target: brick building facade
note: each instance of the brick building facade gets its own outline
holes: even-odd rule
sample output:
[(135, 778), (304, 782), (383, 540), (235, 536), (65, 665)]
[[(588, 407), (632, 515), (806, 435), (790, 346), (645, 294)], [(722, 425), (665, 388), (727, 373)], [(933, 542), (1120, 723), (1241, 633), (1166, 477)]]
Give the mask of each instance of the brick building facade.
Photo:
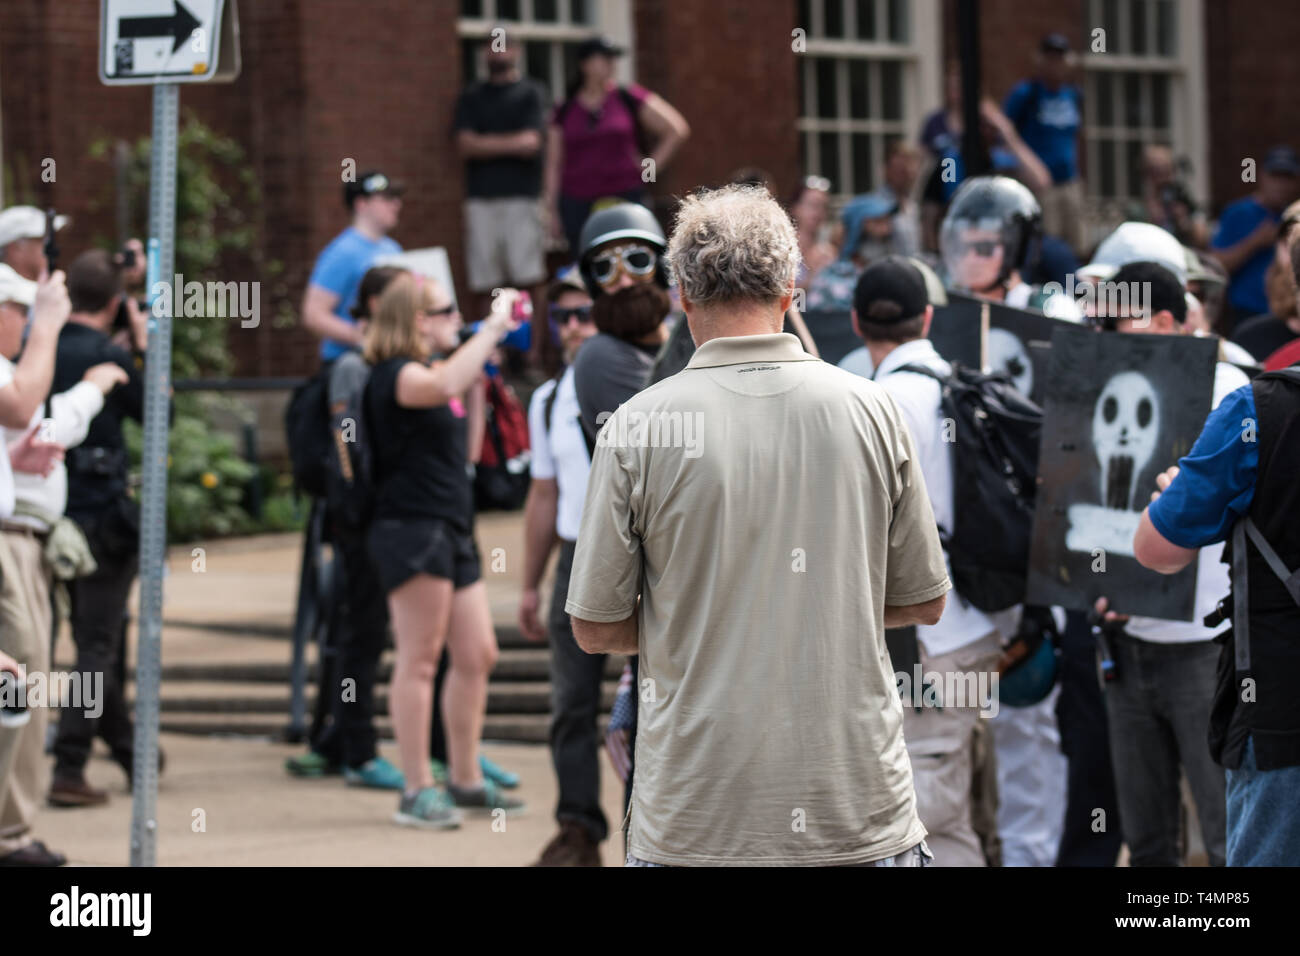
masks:
[[(457, 277), (463, 277), (460, 164), (454, 152), (449, 121), (463, 78), (474, 73), (474, 42), (498, 18), (519, 24), (529, 71), (556, 88), (578, 38), (599, 28), (630, 47), (623, 74), (662, 94), (688, 117), (693, 137), (654, 186), (657, 211), (667, 216), (674, 196), (700, 184), (722, 183), (739, 166), (756, 165), (768, 171), (784, 193), (807, 171), (827, 174), (842, 194), (874, 186), (885, 143), (893, 136), (915, 137), (922, 117), (940, 103), (944, 63), (957, 54), (956, 0), (271, 0), (244, 0), (239, 4), (243, 72), (233, 85), (184, 87), (181, 107), (242, 144), (264, 196), (263, 208), (246, 212), (260, 223), (261, 241), (241, 262), (224, 263), (221, 281), (263, 279), (257, 263), (268, 256), (286, 266), (262, 314), (281, 304), (295, 311), (315, 253), (346, 224), (339, 186), (342, 161), (383, 168), (411, 185), (396, 238), (407, 248), (446, 245)], [(1083, 158), (1099, 224), (1116, 217), (1132, 184), (1133, 157), (1143, 141), (1167, 141), (1188, 161), (1188, 184), (1213, 212), (1250, 189), (1241, 182), (1242, 161), (1278, 142), (1298, 143), (1286, 107), (1299, 72), (1300, 6), (1204, 0), (1054, 0), (1053, 4), (981, 0), (980, 34), (984, 88), (998, 98), (1031, 70), (1037, 39), (1050, 29), (1065, 33), (1083, 54), (1077, 73), (1089, 105)], [(96, 72), (98, 0), (0, 0), (0, 152), (6, 203), (28, 199), (69, 212), (75, 221), (62, 245), (70, 254), (98, 240), (117, 240), (110, 165), (88, 159), (90, 144), (109, 137), (132, 141), (150, 131), (149, 89), (102, 86)], [(255, 330), (232, 325), (230, 341), (242, 375), (297, 375), (315, 367), (315, 348), (305, 332), (264, 322)], [(57, 161), (55, 182), (41, 181), (45, 158)], [(1090, 53), (1100, 27), (1107, 52)]]

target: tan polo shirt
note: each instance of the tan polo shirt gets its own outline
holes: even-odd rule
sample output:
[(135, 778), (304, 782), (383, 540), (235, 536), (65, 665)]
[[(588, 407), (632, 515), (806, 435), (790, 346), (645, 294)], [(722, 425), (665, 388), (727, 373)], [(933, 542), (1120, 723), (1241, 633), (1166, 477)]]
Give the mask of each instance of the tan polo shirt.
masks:
[(926, 603), (950, 589), (931, 508), (902, 415), (882, 387), (806, 355), (792, 334), (717, 338), (698, 349), (686, 369), (625, 401), (602, 429), (593, 461), (566, 606), (571, 615), (591, 621), (618, 622), (639, 608), (640, 696), (629, 845), (633, 856), (664, 864), (851, 864), (893, 856), (923, 839), (902, 732), (902, 708), (884, 640), (884, 606)]

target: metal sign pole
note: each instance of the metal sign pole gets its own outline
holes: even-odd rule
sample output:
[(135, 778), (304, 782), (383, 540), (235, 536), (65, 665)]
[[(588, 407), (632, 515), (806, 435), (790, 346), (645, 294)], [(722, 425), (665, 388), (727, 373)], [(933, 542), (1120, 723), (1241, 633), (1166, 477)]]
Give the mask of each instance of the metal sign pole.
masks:
[[(133, 807), (130, 865), (155, 866), (157, 826), (156, 816), (158, 733), (163, 579), (166, 553), (166, 511), (172, 329), (172, 305), (181, 290), (173, 288), (173, 295), (156, 301), (151, 309), (145, 367), (144, 432), (142, 464), (143, 484), (141, 495), (139, 635), (135, 689), (136, 709), (134, 736)], [(174, 269), (179, 86), (162, 82), (153, 87), (153, 135), (151, 155), (150, 235), (159, 241), (159, 279), (172, 286)]]

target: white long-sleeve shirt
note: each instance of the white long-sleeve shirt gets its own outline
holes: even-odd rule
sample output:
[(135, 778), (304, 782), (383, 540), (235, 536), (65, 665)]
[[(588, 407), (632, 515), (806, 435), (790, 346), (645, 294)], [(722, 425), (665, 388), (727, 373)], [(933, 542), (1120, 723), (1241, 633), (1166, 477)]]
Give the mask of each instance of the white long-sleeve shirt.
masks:
[[(67, 501), (67, 474), (64, 462), (58, 462), (47, 476), (12, 472), (12, 500), (4, 500), (4, 489), (0, 487), (0, 517), (44, 531), (49, 529), (44, 522), (29, 516), (13, 516), (14, 506), (20, 502), (35, 506), (54, 515), (63, 515)], [(53, 423), (49, 434), (41, 435), (42, 439), (54, 442), (66, 448), (75, 447), (85, 440), (90, 424), (103, 408), (104, 395), (95, 384), (83, 381), (64, 392), (50, 397), (49, 413)], [(3, 433), (6, 450), (3, 470), (9, 470), (7, 447), (32, 429), (40, 427), (46, 410), (43, 402), (34, 413), (26, 428), (20, 429), (4, 428)], [(0, 387), (9, 382), (13, 373), (13, 364), (0, 356)]]

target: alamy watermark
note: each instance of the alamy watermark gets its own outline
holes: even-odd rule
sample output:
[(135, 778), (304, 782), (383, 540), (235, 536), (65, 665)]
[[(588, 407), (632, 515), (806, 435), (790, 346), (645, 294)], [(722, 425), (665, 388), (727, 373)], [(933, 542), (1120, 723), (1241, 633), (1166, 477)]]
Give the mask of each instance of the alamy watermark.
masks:
[[(602, 412), (597, 415), (598, 434), (596, 444), (602, 447), (641, 448), (684, 448), (686, 458), (699, 458), (703, 453), (704, 412), (648, 412), (628, 411), (618, 413)], [(606, 427), (606, 423), (612, 416), (615, 420)]]
[(177, 318), (228, 318), (239, 317), (241, 328), (257, 328), (260, 323), (260, 282), (201, 282), (194, 280), (186, 283), (183, 273), (174, 276), (174, 285), (163, 281), (154, 282), (151, 290), (153, 297), (151, 309), (155, 318), (167, 315)]
[(11, 675), (0, 681), (0, 709), (13, 712), (33, 708), (56, 707), (62, 709), (81, 710), (88, 719), (97, 719), (103, 714), (104, 698), (103, 690), (104, 678), (103, 672), (37, 672), (29, 673), (25, 680), (13, 679)]
[(913, 665), (912, 672), (895, 671), (896, 684), (904, 705), (919, 708), (978, 709), (981, 718), (995, 718), (999, 712), (999, 674), (995, 671), (923, 671), (920, 662)]

